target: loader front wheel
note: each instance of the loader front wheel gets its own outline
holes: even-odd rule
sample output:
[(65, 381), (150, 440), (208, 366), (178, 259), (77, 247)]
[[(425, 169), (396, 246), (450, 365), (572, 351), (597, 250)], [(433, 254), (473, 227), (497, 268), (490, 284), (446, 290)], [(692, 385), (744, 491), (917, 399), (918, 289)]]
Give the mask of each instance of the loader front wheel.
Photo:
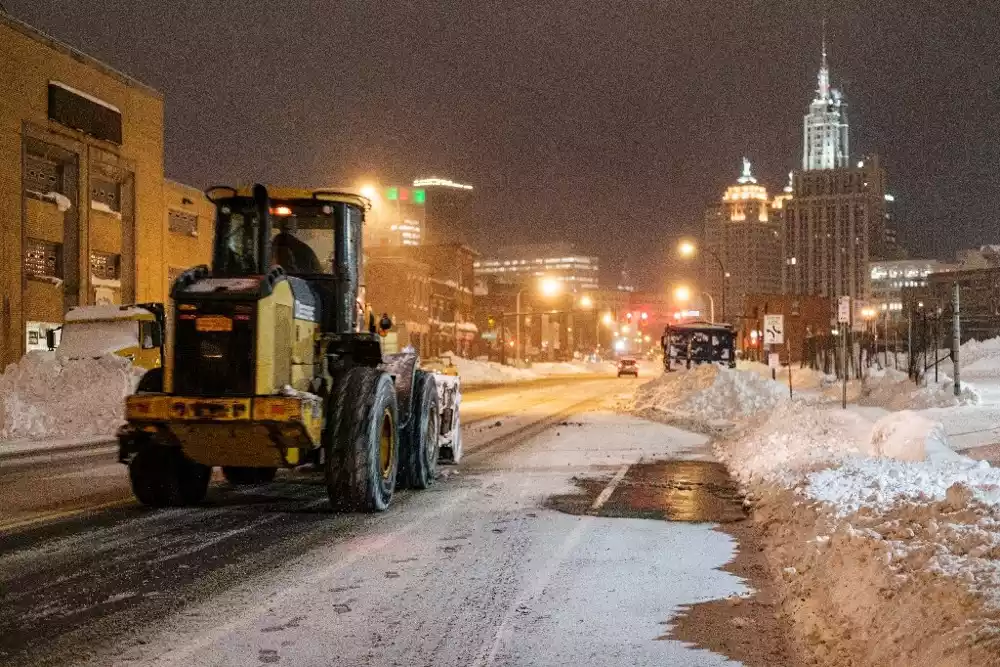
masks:
[(370, 512), (386, 511), (394, 493), (399, 461), (399, 439), (397, 406), (395, 387), (389, 374), (371, 367), (357, 367), (348, 371), (343, 381), (337, 383), (341, 395), (330, 400), (333, 416), (339, 411), (340, 420), (334, 424), (328, 422), (325, 461), (328, 492), (332, 505), (339, 509)]

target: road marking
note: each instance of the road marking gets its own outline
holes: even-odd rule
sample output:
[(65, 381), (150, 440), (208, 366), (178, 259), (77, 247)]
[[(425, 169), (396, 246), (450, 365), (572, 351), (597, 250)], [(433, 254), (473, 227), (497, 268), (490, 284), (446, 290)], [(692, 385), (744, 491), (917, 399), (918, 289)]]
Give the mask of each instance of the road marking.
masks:
[(19, 529), (38, 524), (58, 521), (81, 514), (131, 505), (136, 503), (131, 499), (124, 499), (85, 507), (68, 510), (60, 510), (46, 513), (32, 517), (0, 524), (0, 532), (6, 532)]
[(625, 464), (619, 469), (609, 483), (598, 496), (590, 507), (590, 512), (597, 512), (607, 501), (624, 478), (631, 464)]

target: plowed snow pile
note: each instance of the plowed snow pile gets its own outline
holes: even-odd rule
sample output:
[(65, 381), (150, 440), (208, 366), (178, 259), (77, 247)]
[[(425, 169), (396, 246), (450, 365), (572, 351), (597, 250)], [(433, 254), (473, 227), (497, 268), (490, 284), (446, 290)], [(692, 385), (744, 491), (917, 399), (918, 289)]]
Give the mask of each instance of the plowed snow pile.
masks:
[(76, 436), (112, 435), (119, 424), (123, 422), (125, 397), (134, 391), (141, 373), (134, 369), (130, 361), (118, 356), (110, 355), (94, 359), (66, 360), (57, 359), (52, 353), (30, 353), (19, 362), (8, 366), (0, 377), (0, 439), (45, 438)]
[(732, 369), (706, 364), (685, 371), (666, 373), (652, 381), (641, 386), (635, 398), (635, 408), (640, 411), (653, 410), (664, 414), (669, 417), (710, 424), (722, 422), (728, 422), (771, 409), (788, 400), (786, 388), (752, 371)]
[(873, 422), (858, 413), (824, 405), (784, 402), (768, 414), (742, 422), (740, 431), (715, 446), (717, 454), (740, 480), (755, 503), (755, 516), (765, 528), (774, 575), (783, 581), (785, 613), (792, 618), (818, 665), (1000, 665), (1000, 567), (1000, 471), (952, 452), (941, 424), (911, 411), (889, 413)]

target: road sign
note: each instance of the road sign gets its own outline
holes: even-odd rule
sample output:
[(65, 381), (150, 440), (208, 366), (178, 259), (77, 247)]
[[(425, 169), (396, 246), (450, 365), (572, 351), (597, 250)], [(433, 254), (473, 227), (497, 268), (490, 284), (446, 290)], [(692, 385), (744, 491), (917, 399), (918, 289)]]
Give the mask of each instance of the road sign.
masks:
[(772, 315), (764, 314), (764, 345), (775, 345), (784, 343), (784, 316), (779, 314), (777, 315)]
[(851, 297), (847, 296), (843, 296), (839, 298), (838, 305), (838, 314), (837, 319), (838, 323), (849, 323), (851, 318)]
[(780, 368), (780, 357), (778, 353), (768, 353), (768, 367), (773, 370), (776, 370)]

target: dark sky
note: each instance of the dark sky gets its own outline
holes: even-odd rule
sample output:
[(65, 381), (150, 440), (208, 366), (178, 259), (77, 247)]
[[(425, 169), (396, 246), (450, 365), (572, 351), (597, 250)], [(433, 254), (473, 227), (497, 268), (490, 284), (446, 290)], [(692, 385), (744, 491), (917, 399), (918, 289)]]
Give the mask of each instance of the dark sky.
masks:
[(352, 184), (375, 177), (386, 183), (434, 173), (476, 185), (479, 222), (471, 237), (482, 249), (517, 240), (573, 240), (600, 254), (609, 267), (628, 259), (640, 282), (660, 286), (675, 238), (698, 230), (703, 207), (738, 175), (740, 158), (746, 153), (772, 192), (784, 185), (786, 173), (801, 162), (801, 120), (817, 83), (821, 16), (827, 15), (833, 84), (844, 88), (850, 107), (852, 153), (879, 152), (887, 163), (904, 241), (917, 255), (942, 255), (963, 246), (1000, 241), (996, 211), (1000, 197), (1000, 4), (995, 0), (845, 0), (837, 3), (801, 0), (523, 1), (376, 0), (263, 2), (258, 0), (80, 2), (2, 0), (12, 14), (160, 88), (166, 99), (166, 169), (168, 176), (195, 185), (255, 181), (307, 184)]

